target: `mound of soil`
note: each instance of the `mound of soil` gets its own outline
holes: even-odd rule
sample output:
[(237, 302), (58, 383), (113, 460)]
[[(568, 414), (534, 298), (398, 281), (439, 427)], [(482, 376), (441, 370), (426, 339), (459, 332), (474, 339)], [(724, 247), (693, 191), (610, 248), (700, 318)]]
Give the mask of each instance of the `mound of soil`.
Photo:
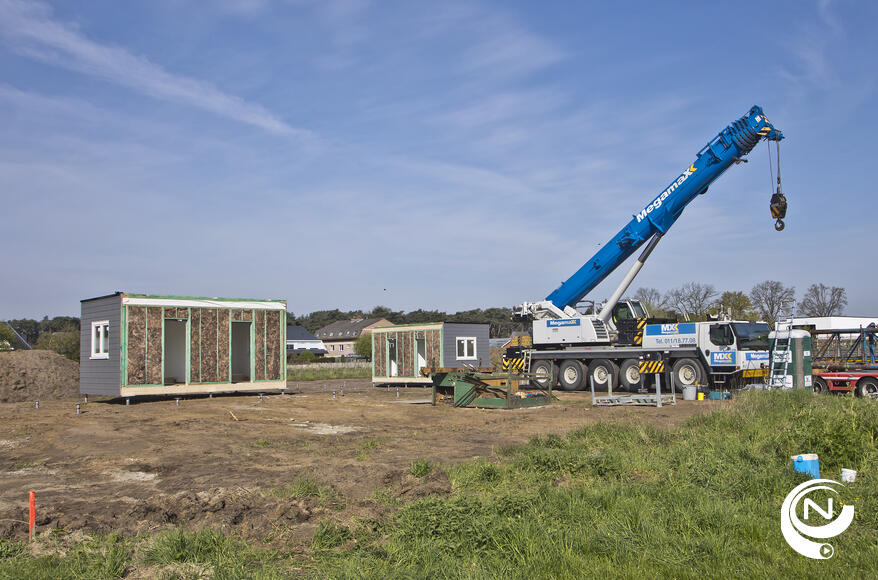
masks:
[(4, 403), (43, 400), (67, 400), (79, 398), (79, 363), (68, 359), (54, 352), (45, 350), (31, 350), (26, 351), (0, 352), (0, 402)]

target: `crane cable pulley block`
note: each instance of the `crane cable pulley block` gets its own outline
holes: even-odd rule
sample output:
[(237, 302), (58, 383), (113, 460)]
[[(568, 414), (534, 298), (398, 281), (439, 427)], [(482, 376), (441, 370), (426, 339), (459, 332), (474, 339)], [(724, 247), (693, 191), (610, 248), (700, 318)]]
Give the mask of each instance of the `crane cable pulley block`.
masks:
[[(775, 227), (776, 231), (781, 231), (785, 228), (785, 224), (782, 218), (786, 218), (787, 204), (787, 200), (781, 189), (780, 157), (779, 150), (779, 141), (776, 142), (777, 152), (777, 181), (776, 190), (772, 195), (770, 202), (770, 213), (772, 218), (776, 220)], [(769, 161), (769, 167), (771, 172), (771, 154), (769, 145), (768, 149)]]

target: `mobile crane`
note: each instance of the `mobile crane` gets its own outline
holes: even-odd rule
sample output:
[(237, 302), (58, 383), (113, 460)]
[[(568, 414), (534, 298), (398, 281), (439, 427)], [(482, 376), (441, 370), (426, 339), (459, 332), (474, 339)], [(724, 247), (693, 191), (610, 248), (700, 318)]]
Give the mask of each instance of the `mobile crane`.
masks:
[[(746, 115), (730, 124), (697, 153), (696, 159), (648, 204), (635, 214), (620, 231), (565, 282), (540, 302), (525, 302), (513, 308), (513, 319), (532, 321), (532, 343), (507, 352), (507, 358), (519, 357), (541, 388), (558, 382), (565, 391), (585, 388), (589, 375), (598, 387), (614, 382), (621, 376), (623, 389), (641, 388), (645, 379), (638, 371), (639, 361), (647, 351), (663, 351), (673, 365), (673, 378), (678, 387), (706, 382), (720, 383), (764, 365), (768, 358), (767, 325), (728, 321), (709, 326), (705, 323), (651, 324), (644, 306), (635, 300), (619, 302), (660, 240), (674, 224), (688, 204), (707, 191), (710, 185), (732, 165), (748, 161), (744, 157), (763, 139), (780, 143), (783, 133), (772, 125), (759, 106), (753, 106)], [(599, 312), (581, 313), (574, 306), (645, 243), (645, 248)], [(777, 231), (783, 230), (788, 202), (782, 192), (778, 165), (777, 188), (770, 201), (770, 211)], [(619, 342), (617, 323), (623, 318), (640, 320), (641, 334), (627, 345)]]

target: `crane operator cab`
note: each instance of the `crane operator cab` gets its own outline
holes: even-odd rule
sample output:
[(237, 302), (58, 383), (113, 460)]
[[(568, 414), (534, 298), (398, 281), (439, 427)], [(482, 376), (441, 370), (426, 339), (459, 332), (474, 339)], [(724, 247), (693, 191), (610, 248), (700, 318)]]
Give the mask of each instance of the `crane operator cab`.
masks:
[(612, 315), (612, 321), (614, 325), (618, 326), (618, 320), (648, 318), (649, 314), (644, 305), (638, 300), (630, 299), (632, 300), (622, 300), (613, 308)]
[(618, 334), (616, 344), (623, 345), (642, 346), (643, 332), (646, 324), (661, 324), (677, 322), (675, 319), (663, 318), (652, 318), (647, 308), (639, 299), (622, 300), (613, 308), (611, 320)]

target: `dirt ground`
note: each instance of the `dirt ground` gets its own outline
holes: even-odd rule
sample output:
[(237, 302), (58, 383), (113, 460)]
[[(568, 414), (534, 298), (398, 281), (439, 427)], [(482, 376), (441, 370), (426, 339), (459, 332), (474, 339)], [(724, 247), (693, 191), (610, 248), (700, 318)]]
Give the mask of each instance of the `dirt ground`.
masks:
[(79, 392), (79, 364), (51, 351), (45, 350), (0, 352), (0, 403), (65, 399), (77, 397)]
[[(691, 415), (712, 410), (722, 402), (678, 402), (676, 406), (593, 408), (588, 393), (557, 393), (560, 400), (546, 407), (520, 410), (455, 409), (450, 406), (425, 404), (431, 391), (421, 388), (395, 389), (373, 388), (368, 380), (346, 380), (343, 394), (333, 400), (331, 390), (340, 390), (341, 381), (290, 384), (291, 395), (266, 395), (261, 403), (257, 395), (186, 398), (178, 404), (172, 399), (137, 402), (127, 406), (121, 401), (94, 401), (82, 405), (82, 414), (75, 415), (75, 399), (42, 402), (37, 410), (32, 402), (0, 404), (0, 537), (26, 538), (28, 490), (36, 491), (38, 531), (59, 527), (69, 531), (143, 533), (178, 525), (219, 527), (271, 542), (281, 541), (304, 549), (320, 519), (378, 518), (387, 513), (388, 497), (404, 502), (424, 495), (450, 493), (450, 484), (440, 469), (419, 480), (408, 473), (413, 460), (423, 459), (442, 465), (481, 457), (492, 458), (499, 447), (524, 442), (534, 434), (561, 433), (602, 420), (646, 423), (660, 427), (676, 426)], [(304, 475), (332, 486), (339, 498), (290, 499), (277, 491)]]

